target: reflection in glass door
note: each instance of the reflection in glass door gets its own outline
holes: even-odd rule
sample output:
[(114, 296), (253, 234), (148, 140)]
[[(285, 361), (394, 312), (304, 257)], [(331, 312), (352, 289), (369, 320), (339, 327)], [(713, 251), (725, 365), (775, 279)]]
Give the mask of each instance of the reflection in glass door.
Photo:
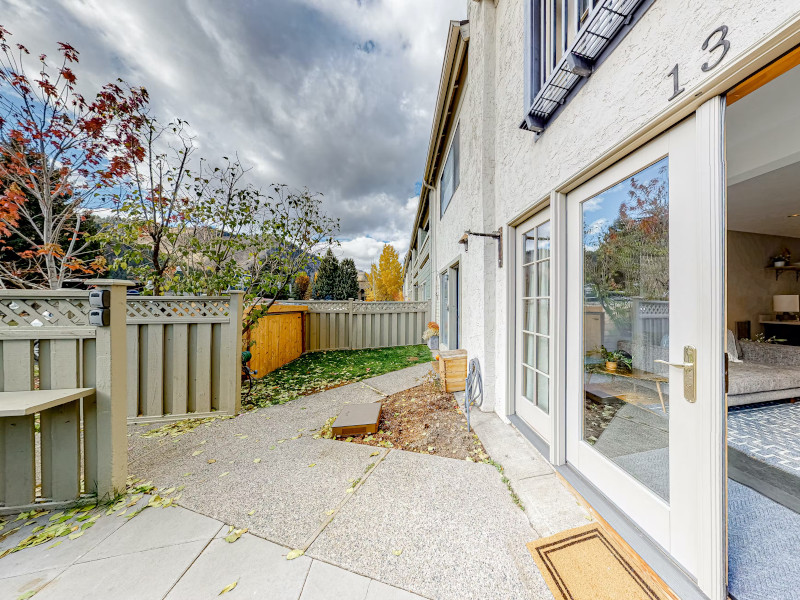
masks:
[(550, 341), (551, 331), (550, 316), (551, 228), (548, 208), (519, 227), (517, 290), (517, 324), (516, 413), (524, 420), (544, 439), (550, 441)]
[(583, 439), (665, 501), (669, 502), (669, 413), (668, 408), (669, 312), (669, 202), (668, 159), (664, 158), (606, 190), (582, 202), (583, 258), (583, 304), (584, 376)]

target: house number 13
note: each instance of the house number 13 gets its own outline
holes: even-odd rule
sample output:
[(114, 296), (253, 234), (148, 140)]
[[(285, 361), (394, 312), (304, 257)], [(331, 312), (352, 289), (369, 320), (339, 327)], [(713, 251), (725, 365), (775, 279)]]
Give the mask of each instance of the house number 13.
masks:
[[(706, 50), (713, 55), (716, 55), (716, 59), (711, 62), (707, 61), (700, 67), (703, 72), (710, 71), (718, 66), (727, 54), (730, 48), (730, 42), (727, 38), (728, 28), (725, 24), (714, 30), (706, 39), (700, 49)], [(676, 64), (667, 76), (673, 78), (673, 92), (668, 101), (672, 100), (685, 91), (685, 87), (680, 85), (679, 70), (679, 65)], [(717, 38), (715, 43), (709, 47), (714, 37)]]

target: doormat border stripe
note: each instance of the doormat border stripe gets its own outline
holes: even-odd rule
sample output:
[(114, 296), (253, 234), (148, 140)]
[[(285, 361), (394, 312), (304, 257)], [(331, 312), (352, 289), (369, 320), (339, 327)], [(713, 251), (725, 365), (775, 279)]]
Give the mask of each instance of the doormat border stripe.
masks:
[(600, 526), (595, 523), (562, 532), (555, 535), (528, 543), (527, 547), (545, 577), (545, 581), (554, 593), (558, 591), (564, 600), (575, 600), (566, 582), (556, 568), (549, 555), (553, 552), (591, 540), (598, 540), (608, 549), (611, 555), (647, 596), (650, 600), (663, 600), (664, 596), (655, 591), (638, 571), (626, 558), (613, 541), (608, 538)]

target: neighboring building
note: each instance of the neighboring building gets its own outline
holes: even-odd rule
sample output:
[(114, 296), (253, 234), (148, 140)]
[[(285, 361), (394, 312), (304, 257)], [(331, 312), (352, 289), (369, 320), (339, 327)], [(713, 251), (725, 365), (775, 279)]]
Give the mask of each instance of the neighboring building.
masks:
[[(785, 193), (786, 201), (774, 213), (774, 235), (800, 237), (776, 226), (790, 214), (800, 180), (800, 68), (781, 75), (800, 61), (800, 4), (786, 0), (764, 3), (725, 0), (476, 0), (468, 2), (468, 21), (450, 23), (418, 209), (404, 265), (406, 298), (415, 300), (430, 297), (443, 348), (464, 348), (481, 363), (486, 397), (482, 409), (493, 410), (520, 430), (681, 598), (726, 599), (728, 555), (740, 552), (734, 517), (727, 514), (725, 365), (726, 309), (726, 284), (726, 215), (742, 231), (765, 234), (768, 210), (754, 209)], [(749, 287), (769, 286), (774, 273), (758, 270)], [(758, 179), (797, 165), (797, 173), (769, 182)], [(787, 572), (762, 572), (770, 586)], [(763, 531), (783, 528), (764, 522)]]
[(359, 296), (357, 300), (365, 301), (368, 285), (368, 281), (366, 272), (362, 271), (358, 271), (358, 276)]

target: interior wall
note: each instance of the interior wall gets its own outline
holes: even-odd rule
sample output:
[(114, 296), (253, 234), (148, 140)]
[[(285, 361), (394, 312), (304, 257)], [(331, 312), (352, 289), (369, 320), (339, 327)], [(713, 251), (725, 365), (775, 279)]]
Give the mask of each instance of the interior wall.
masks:
[(774, 271), (765, 269), (770, 263), (770, 257), (776, 255), (785, 247), (789, 249), (792, 255), (792, 262), (800, 262), (800, 238), (766, 235), (729, 230), (727, 242), (727, 327), (735, 332), (735, 321), (751, 320), (751, 336), (761, 332), (757, 315), (772, 312), (772, 296), (779, 294), (800, 294), (800, 282), (796, 281), (795, 272), (783, 272), (776, 282)]

